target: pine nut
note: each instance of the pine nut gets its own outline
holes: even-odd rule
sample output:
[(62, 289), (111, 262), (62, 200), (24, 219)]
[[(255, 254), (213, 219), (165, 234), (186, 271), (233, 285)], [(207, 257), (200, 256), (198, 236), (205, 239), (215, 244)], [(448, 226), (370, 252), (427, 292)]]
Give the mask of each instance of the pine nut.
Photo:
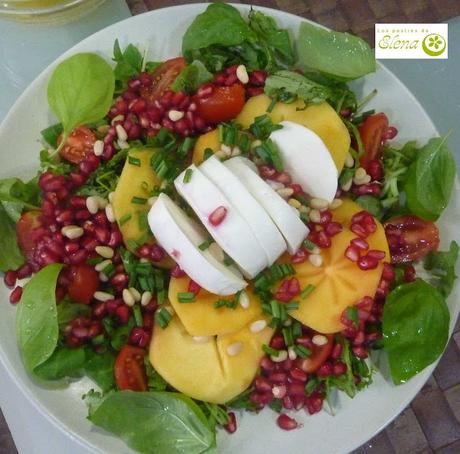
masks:
[(95, 250), (97, 254), (104, 258), (109, 259), (113, 258), (114, 254), (114, 250), (110, 247), (108, 246), (96, 246)]
[(333, 210), (339, 207), (343, 204), (343, 201), (341, 199), (335, 198), (331, 203), (329, 206), (330, 209)]
[(231, 356), (235, 356), (239, 354), (241, 352), (243, 345), (241, 342), (235, 342), (229, 345), (228, 345), (226, 350), (228, 355)]
[(111, 123), (112, 125), (116, 123), (117, 122), (123, 121), (125, 117), (124, 116), (123, 114), (120, 114), (116, 116), (111, 120)]
[(348, 153), (345, 160), (345, 167), (350, 168), (352, 168), (354, 165), (355, 164), (354, 159), (350, 153)]
[(263, 330), (267, 325), (267, 324), (266, 320), (262, 319), (252, 322), (250, 326), (250, 331), (253, 333), (257, 333)]
[(299, 210), (302, 205), (299, 201), (293, 198), (292, 198), (288, 200), (288, 204), (293, 207)]
[(282, 350), (278, 351), (278, 356), (272, 355), (270, 357), (273, 362), (279, 363), (282, 362), (286, 360), (288, 356), (288, 352), (286, 350)]
[(86, 198), (86, 206), (88, 210), (91, 214), (95, 214), (98, 212), (99, 208), (99, 204), (97, 199), (95, 196), (91, 196)]
[(353, 183), (358, 186), (361, 185), (370, 183), (371, 179), (371, 177), (370, 175), (366, 175), (362, 178), (357, 178), (356, 175), (353, 179)]
[(93, 296), (97, 301), (104, 302), (115, 299), (113, 298), (115, 297), (111, 294), (106, 292), (100, 291), (96, 291)]
[(98, 127), (97, 126), (97, 130), (100, 134), (105, 136), (110, 128), (111, 127), (107, 124), (103, 125), (102, 125)]
[(129, 144), (125, 141), (119, 140), (117, 140), (117, 144), (120, 149), (125, 149), (129, 148)]
[(230, 146), (223, 144), (221, 144), (220, 149), (222, 152), (228, 156), (230, 156), (232, 152), (232, 148)]
[(367, 174), (364, 168), (360, 167), (356, 170), (355, 174), (355, 178), (360, 179), (364, 178)]
[(323, 263), (323, 259), (321, 255), (319, 254), (311, 254), (309, 257), (309, 262), (315, 267), (321, 267)]
[(109, 259), (107, 259), (95, 265), (95, 267), (94, 267), (97, 272), (100, 272), (103, 271), (108, 265), (109, 267), (111, 263), (112, 265), (112, 261)]
[(122, 125), (118, 124), (115, 129), (116, 129), (117, 136), (119, 141), (124, 142), (126, 142), (128, 138), (128, 135), (126, 131), (123, 127)]
[(110, 223), (114, 223), (115, 221), (115, 216), (114, 214), (112, 205), (110, 203), (106, 205), (105, 209), (105, 213), (107, 218)]
[(285, 187), (284, 184), (273, 180), (266, 180), (266, 182), (272, 189), (276, 191)]
[(174, 122), (175, 122), (183, 118), (184, 116), (184, 112), (176, 110), (170, 110), (168, 114), (169, 119)]
[(193, 340), (198, 343), (205, 343), (209, 342), (212, 338), (212, 336), (193, 336)]
[(226, 159), (229, 156), (221, 150), (219, 148), (214, 154), (214, 156), (218, 158), (218, 159), (222, 161)]
[(239, 296), (239, 305), (245, 309), (249, 308), (250, 304), (250, 301), (246, 291), (242, 290)]
[(130, 290), (128, 289), (124, 289), (122, 293), (122, 298), (125, 304), (130, 307), (134, 306), (135, 302), (135, 300)]
[(294, 347), (288, 347), (288, 356), (290, 360), (295, 360), (297, 357), (297, 355), (294, 349), (292, 348)]
[(251, 148), (254, 148), (260, 146), (262, 143), (262, 141), (258, 139), (256, 140), (254, 140), (251, 144)]
[(341, 185), (341, 189), (346, 192), (349, 191), (352, 185), (353, 181), (351, 178), (349, 181)]
[(114, 199), (115, 192), (110, 192), (108, 195), (108, 199), (109, 203), (113, 203), (113, 199)]
[(313, 336), (312, 341), (316, 346), (322, 346), (327, 344), (328, 340), (326, 336), (319, 334), (317, 334)]
[(147, 258), (141, 257), (139, 260), (140, 263), (150, 263), (150, 262)]
[(233, 148), (231, 154), (232, 157), (238, 156), (242, 154), (242, 153), (241, 149), (237, 146), (236, 146), (234, 147)]
[(294, 191), (292, 188), (281, 188), (283, 189), (278, 189), (276, 192), (282, 197), (286, 199), (293, 195)]
[(102, 272), (100, 272), (99, 275), (99, 280), (104, 283), (109, 281), (109, 278)]
[(310, 207), (304, 206), (306, 205), (302, 205), (298, 208), (299, 212), (309, 214), (311, 210)]
[(243, 84), (247, 84), (249, 81), (249, 77), (245, 65), (239, 65), (236, 70), (236, 75), (239, 81)]
[(315, 223), (319, 223), (321, 220), (321, 215), (319, 210), (315, 209), (311, 209), (309, 213), (309, 217), (311, 221)]
[(83, 228), (80, 227), (75, 225), (70, 225), (62, 227), (61, 232), (63, 235), (69, 239), (75, 239), (79, 238), (83, 236), (84, 232)]
[(319, 198), (313, 198), (310, 200), (310, 204), (311, 208), (320, 210), (324, 210), (328, 208), (329, 204), (327, 200)]
[(93, 146), (93, 151), (95, 156), (100, 156), (103, 154), (104, 148), (104, 144), (102, 140), (96, 140)]
[(149, 291), (144, 291), (141, 297), (141, 305), (143, 306), (147, 306), (150, 302), (152, 298), (152, 293)]
[(141, 295), (139, 291), (135, 288), (134, 287), (130, 287), (129, 290), (131, 293), (136, 303), (141, 301)]

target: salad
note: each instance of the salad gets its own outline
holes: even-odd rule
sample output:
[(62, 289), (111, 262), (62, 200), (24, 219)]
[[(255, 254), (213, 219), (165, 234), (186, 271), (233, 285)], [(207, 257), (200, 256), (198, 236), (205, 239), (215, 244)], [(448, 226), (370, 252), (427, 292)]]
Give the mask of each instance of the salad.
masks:
[(452, 241), (449, 250), (439, 251), (440, 236), (435, 222), (448, 204), (455, 178), (455, 163), (444, 136), (396, 147), (397, 130), (385, 113), (365, 109), (376, 90), (359, 100), (347, 83), (377, 70), (372, 50), (360, 38), (302, 23), (295, 41), (272, 18), (254, 9), (245, 18), (232, 6), (216, 2), (195, 18), (182, 38), (182, 55), (160, 62), (148, 60), (147, 54), (132, 44), (114, 43), (113, 65), (94, 53), (79, 53), (59, 63), (48, 82), (48, 102), (57, 122), (41, 132), (43, 143), (38, 174), (28, 182), (15, 177), (0, 180), (0, 267), (13, 305), (17, 305), (17, 341), (25, 369), (39, 383), (59, 386), (85, 376), (95, 383), (83, 396), (90, 422), (122, 438), (134, 450), (147, 453), (200, 453), (216, 451), (216, 431), (236, 432), (242, 412), (272, 411), (274, 424), (283, 430), (301, 430), (296, 411), (311, 415), (332, 408), (333, 393), (342, 392), (352, 397), (372, 383), (375, 353), (386, 356), (394, 385), (404, 383), (440, 357), (448, 340), (450, 316), (445, 302), (454, 285), (458, 245)]

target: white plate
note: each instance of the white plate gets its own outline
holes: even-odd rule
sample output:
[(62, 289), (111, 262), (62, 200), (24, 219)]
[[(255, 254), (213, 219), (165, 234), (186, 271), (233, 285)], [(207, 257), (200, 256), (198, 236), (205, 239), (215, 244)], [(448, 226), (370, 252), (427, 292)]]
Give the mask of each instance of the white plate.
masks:
[[(267, 410), (256, 416), (246, 415), (239, 419), (239, 430), (233, 435), (219, 434), (219, 451), (226, 453), (328, 453), (344, 453), (352, 450), (371, 438), (401, 412), (421, 388), (434, 369), (432, 365), (404, 386), (395, 387), (379, 373), (375, 374), (374, 384), (356, 396), (354, 400), (340, 396), (334, 417), (325, 412), (309, 418), (302, 410), (295, 416), (304, 423), (303, 429), (287, 432), (277, 429), (274, 412)], [(47, 81), (56, 63), (77, 52), (92, 51), (111, 59), (114, 39), (118, 38), (122, 47), (130, 43), (149, 46), (149, 56), (153, 61), (179, 55), (182, 35), (195, 16), (204, 10), (207, 4), (194, 4), (162, 9), (134, 17), (109, 27), (86, 39), (64, 54), (35, 80), (18, 100), (0, 127), (0, 176), (33, 176), (38, 165), (39, 131), (55, 122), (46, 101)], [(59, 429), (68, 434), (83, 451), (104, 453), (129, 452), (123, 442), (91, 425), (86, 419), (86, 408), (80, 396), (92, 386), (88, 380), (81, 380), (66, 388), (57, 390), (41, 388), (27, 376), (21, 363), (15, 337), (15, 308), (8, 304), (8, 291), (0, 285), (2, 305), (0, 321), (0, 359), (3, 366), (34, 406)], [(399, 131), (397, 143), (416, 138), (422, 143), (437, 134), (435, 127), (421, 106), (404, 85), (391, 72), (380, 66), (377, 72), (355, 85), (359, 93), (367, 93), (377, 86), (379, 93), (370, 107), (386, 112)], [(460, 231), (455, 226), (460, 214), (460, 191), (457, 184), (451, 203), (440, 221), (443, 248), (454, 238), (460, 243)], [(275, 17), (281, 26), (296, 31), (302, 18), (266, 8), (257, 8)], [(458, 284), (449, 300), (452, 330), (460, 308), (460, 287)], [(248, 12), (249, 7), (245, 5), (236, 5), (240, 10)]]

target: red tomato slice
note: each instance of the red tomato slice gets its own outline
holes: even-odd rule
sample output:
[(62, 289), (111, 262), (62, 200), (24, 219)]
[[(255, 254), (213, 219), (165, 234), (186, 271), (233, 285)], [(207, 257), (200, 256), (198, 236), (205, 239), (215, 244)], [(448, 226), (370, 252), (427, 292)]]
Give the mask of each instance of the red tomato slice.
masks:
[(34, 253), (36, 248), (36, 242), (34, 238), (33, 231), (37, 228), (41, 226), (40, 216), (42, 211), (34, 210), (25, 213), (21, 216), (16, 225), (16, 231), (18, 243), (22, 253), (27, 259), (32, 259)]
[[(71, 132), (64, 145), (59, 152), (62, 158), (74, 164), (78, 164), (93, 152), (94, 144), (97, 138), (95, 134), (88, 128), (84, 126), (81, 126), (76, 128)], [(58, 145), (62, 140), (62, 134), (58, 139)]]
[(70, 275), (71, 281), (68, 288), (68, 295), (76, 302), (84, 304), (88, 304), (92, 301), (94, 293), (99, 289), (99, 275), (92, 266), (85, 264), (81, 264), (70, 267)]
[(140, 89), (141, 96), (152, 103), (156, 100), (162, 97), (164, 93), (168, 90), (181, 71), (185, 68), (186, 64), (185, 58), (179, 57), (168, 60), (155, 69), (152, 75), (153, 80), (152, 85), (148, 87), (144, 87)]
[(377, 113), (366, 118), (364, 122), (359, 129), (365, 152), (360, 159), (361, 166), (367, 170), (367, 167), (370, 161), (377, 160), (381, 157), (383, 136), (388, 128), (389, 124), (387, 116), (383, 113)]
[(300, 368), (307, 373), (313, 373), (318, 370), (321, 366), (328, 358), (331, 353), (333, 346), (333, 334), (329, 334), (324, 336), (327, 337), (327, 344), (320, 346), (313, 345), (315, 346), (311, 348), (312, 352), (310, 356), (306, 358), (300, 358), (296, 359), (296, 366)]
[(436, 251), (439, 245), (439, 230), (433, 222), (424, 220), (413, 215), (395, 217), (384, 224), (387, 238), (389, 245), (392, 263), (405, 263), (420, 259), (427, 255), (430, 251)]
[(147, 391), (147, 379), (144, 362), (145, 351), (141, 348), (128, 345), (125, 345), (121, 350), (116, 358), (114, 370), (116, 382), (119, 389), (123, 390), (142, 391)]
[(209, 97), (199, 98), (196, 99), (198, 114), (205, 120), (213, 123), (217, 123), (230, 120), (236, 117), (241, 111), (245, 103), (245, 88), (240, 84), (235, 84), (231, 86), (216, 87)]

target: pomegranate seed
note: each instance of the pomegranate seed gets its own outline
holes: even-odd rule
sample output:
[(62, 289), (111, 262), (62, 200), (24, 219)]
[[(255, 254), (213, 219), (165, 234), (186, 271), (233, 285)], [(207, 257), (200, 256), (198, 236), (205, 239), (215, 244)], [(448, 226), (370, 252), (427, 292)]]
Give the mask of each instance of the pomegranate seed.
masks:
[(342, 348), (343, 348), (341, 344), (337, 343), (338, 344), (335, 344), (331, 353), (331, 358), (333, 359), (337, 359), (341, 357), (342, 352)]
[(365, 335), (363, 331), (359, 331), (356, 335), (354, 339), (353, 340), (353, 345), (358, 346), (362, 345), (364, 343), (365, 339)]
[(287, 395), (282, 399), (283, 408), (289, 410), (294, 408), (294, 404), (292, 399), (291, 396)]
[(25, 264), (17, 270), (17, 279), (23, 279), (31, 276), (31, 275), (33, 271), (31, 265), (26, 263), (27, 264)]
[[(280, 363), (277, 364), (281, 365), (283, 371), (289, 372), (293, 366), (294, 363), (293, 362), (291, 359), (287, 358), (287, 359)], [(289, 380), (290, 376), (289, 378), (288, 376), (288, 382)]]
[(88, 254), (86, 250), (80, 249), (80, 250), (71, 255), (67, 257), (66, 258), (68, 263), (74, 265), (79, 264), (85, 262), (88, 256)]
[(317, 375), (321, 377), (325, 377), (331, 375), (333, 371), (333, 369), (330, 363), (325, 363), (321, 365), (317, 372)]
[(135, 113), (138, 114), (142, 112), (146, 109), (147, 105), (146, 101), (145, 100), (141, 98), (136, 98), (138, 99), (134, 99), (129, 105), (129, 107), (130, 111)]
[(214, 90), (214, 86), (211, 84), (203, 84), (198, 90), (196, 94), (196, 95), (198, 98), (202, 98), (210, 96), (213, 92)]
[(272, 167), (267, 165), (263, 165), (259, 167), (259, 172), (261, 177), (265, 179), (270, 179), (274, 177), (277, 173), (277, 171)]
[(289, 371), (290, 375), (292, 378), (301, 382), (306, 382), (308, 378), (307, 374), (301, 369), (297, 367), (294, 367)]
[(298, 249), (298, 250), (291, 258), (291, 263), (296, 264), (302, 263), (306, 261), (308, 259), (309, 253), (302, 247)]
[(388, 282), (392, 282), (395, 278), (395, 273), (392, 266), (388, 263), (384, 263), (384, 267), (382, 273), (382, 279)]
[(255, 70), (250, 73), (249, 78), (249, 83), (252, 85), (261, 87), (264, 86), (266, 78), (267, 78), (268, 74), (266, 71), (260, 70)]
[(248, 97), (252, 97), (257, 96), (263, 93), (264, 93), (264, 89), (260, 87), (249, 87), (246, 89), (246, 93)]
[(108, 247), (115, 248), (121, 245), (123, 241), (122, 235), (119, 229), (116, 228), (111, 230), (110, 235), (109, 241), (107, 243)]
[(208, 219), (211, 224), (211, 225), (216, 226), (220, 225), (222, 223), (225, 218), (227, 214), (227, 208), (223, 206), (220, 206), (214, 210), (209, 216)]
[(359, 260), (360, 256), (359, 249), (355, 246), (353, 245), (351, 245), (347, 247), (344, 254), (346, 258), (353, 262), (357, 262)]
[(271, 391), (272, 387), (270, 381), (266, 378), (261, 376), (257, 376), (254, 382), (254, 385), (256, 389), (256, 390), (262, 392)]
[(179, 267), (180, 266), (176, 264), (174, 267), (175, 268), (172, 268), (170, 273), (172, 277), (176, 278), (180, 278), (185, 276), (187, 274)]
[(280, 172), (275, 178), (276, 181), (285, 185), (288, 185), (292, 183), (292, 182), (291, 178), (289, 174), (285, 172)]
[(17, 304), (20, 300), (22, 296), (23, 290), (24, 289), (20, 286), (16, 286), (14, 290), (12, 291), (10, 295), (9, 300), (11, 304)]
[(310, 337), (305, 336), (301, 336), (296, 339), (296, 343), (300, 345), (304, 346), (308, 348), (313, 348), (314, 346), (314, 345)]
[(377, 268), (378, 266), (378, 260), (368, 255), (362, 257), (360, 257), (358, 261), (358, 266), (360, 269), (365, 271)]
[(377, 260), (382, 260), (385, 258), (386, 254), (384, 251), (378, 250), (369, 250), (367, 254), (368, 257), (371, 257)]
[(290, 188), (294, 191), (293, 196), (295, 196), (301, 194), (303, 192), (302, 187), (298, 184), (290, 184), (289, 187)]
[(322, 398), (315, 395), (311, 395), (313, 396), (307, 397), (305, 405), (309, 414), (312, 415), (319, 412), (322, 408), (323, 400)]
[(365, 195), (369, 195), (376, 196), (380, 195), (381, 190), (381, 186), (377, 183), (368, 183), (370, 184), (358, 185), (360, 186), (353, 185), (352, 190), (353, 194), (357, 196)]
[(151, 247), (150, 254), (150, 259), (154, 262), (159, 262), (164, 259), (166, 255), (164, 250), (159, 245), (155, 244), (154, 243)]
[(364, 238), (368, 236), (368, 232), (367, 231), (361, 224), (355, 222), (351, 224), (350, 229), (351, 231), (357, 235), (362, 238)]
[(201, 286), (194, 281), (192, 280), (190, 280), (188, 288), (188, 292), (194, 293), (197, 296), (201, 289)]
[(229, 433), (231, 434), (235, 432), (237, 429), (237, 425), (236, 416), (234, 412), (230, 412), (228, 413), (229, 421), (225, 426), (224, 424), (224, 429)]
[(115, 310), (115, 314), (117, 317), (120, 324), (124, 325), (128, 323), (131, 311), (131, 309), (126, 305), (119, 305)]
[(271, 347), (278, 350), (285, 348), (285, 345), (283, 336), (278, 334), (273, 337), (270, 342), (270, 347)]
[(15, 286), (17, 278), (17, 274), (16, 271), (9, 270), (11, 271), (7, 271), (4, 276), (4, 282), (7, 287), (11, 288)]
[(282, 399), (286, 396), (287, 392), (287, 389), (285, 385), (280, 385), (278, 386), (273, 386), (272, 388), (272, 392), (273, 396), (277, 399)]
[(329, 248), (331, 245), (331, 241), (329, 237), (326, 233), (325, 231), (318, 231), (315, 240), (315, 244), (319, 247), (323, 249), (325, 248)]
[(360, 359), (366, 359), (368, 356), (368, 354), (365, 348), (358, 346), (360, 347), (353, 347), (352, 350), (355, 356), (359, 358)]
[(267, 356), (265, 356), (261, 359), (260, 364), (260, 366), (264, 371), (269, 372), (274, 370), (275, 366), (274, 362)]
[(118, 287), (122, 288), (126, 286), (128, 284), (129, 278), (127, 274), (123, 273), (117, 273), (111, 278), (110, 283), (118, 288)]
[(350, 241), (351, 245), (355, 246), (360, 249), (362, 250), (366, 250), (369, 249), (369, 245), (367, 241), (365, 239), (361, 238), (355, 238)]
[(324, 226), (324, 230), (327, 236), (331, 237), (336, 235), (339, 233), (343, 230), (343, 228), (341, 224), (337, 222), (329, 222)]
[(266, 405), (267, 404), (273, 400), (273, 396), (271, 390), (270, 392), (266, 392), (262, 393), (256, 392), (251, 393), (249, 397), (251, 401), (262, 406)]
[(274, 384), (282, 384), (286, 382), (287, 378), (287, 373), (281, 371), (277, 371), (270, 374), (268, 378), (271, 383)]
[(398, 133), (398, 129), (393, 126), (390, 126), (383, 135), (383, 139), (386, 140), (391, 140), (395, 138)]
[(415, 268), (411, 265), (410, 265), (406, 267), (404, 271), (404, 281), (408, 283), (411, 282), (415, 281), (416, 277), (416, 272)]
[(303, 383), (290, 383), (288, 386), (288, 391), (289, 395), (293, 396), (298, 395), (302, 395), (303, 397), (305, 390), (304, 391), (305, 384)]
[(107, 313), (107, 303), (105, 302), (99, 302), (94, 305), (92, 309), (92, 315), (97, 318), (100, 319), (104, 318)]
[(131, 331), (129, 339), (129, 342), (134, 345), (138, 346), (142, 348), (146, 347), (150, 340), (150, 335), (142, 328), (138, 327), (134, 327)]
[(277, 421), (278, 426), (282, 429), (287, 431), (290, 430), (296, 429), (298, 426), (298, 424), (296, 420), (292, 418), (285, 414), (282, 414), (278, 416)]
[(381, 180), (383, 177), (383, 169), (381, 163), (377, 160), (371, 160), (368, 164), (366, 169), (367, 173), (371, 176), (372, 180)]

